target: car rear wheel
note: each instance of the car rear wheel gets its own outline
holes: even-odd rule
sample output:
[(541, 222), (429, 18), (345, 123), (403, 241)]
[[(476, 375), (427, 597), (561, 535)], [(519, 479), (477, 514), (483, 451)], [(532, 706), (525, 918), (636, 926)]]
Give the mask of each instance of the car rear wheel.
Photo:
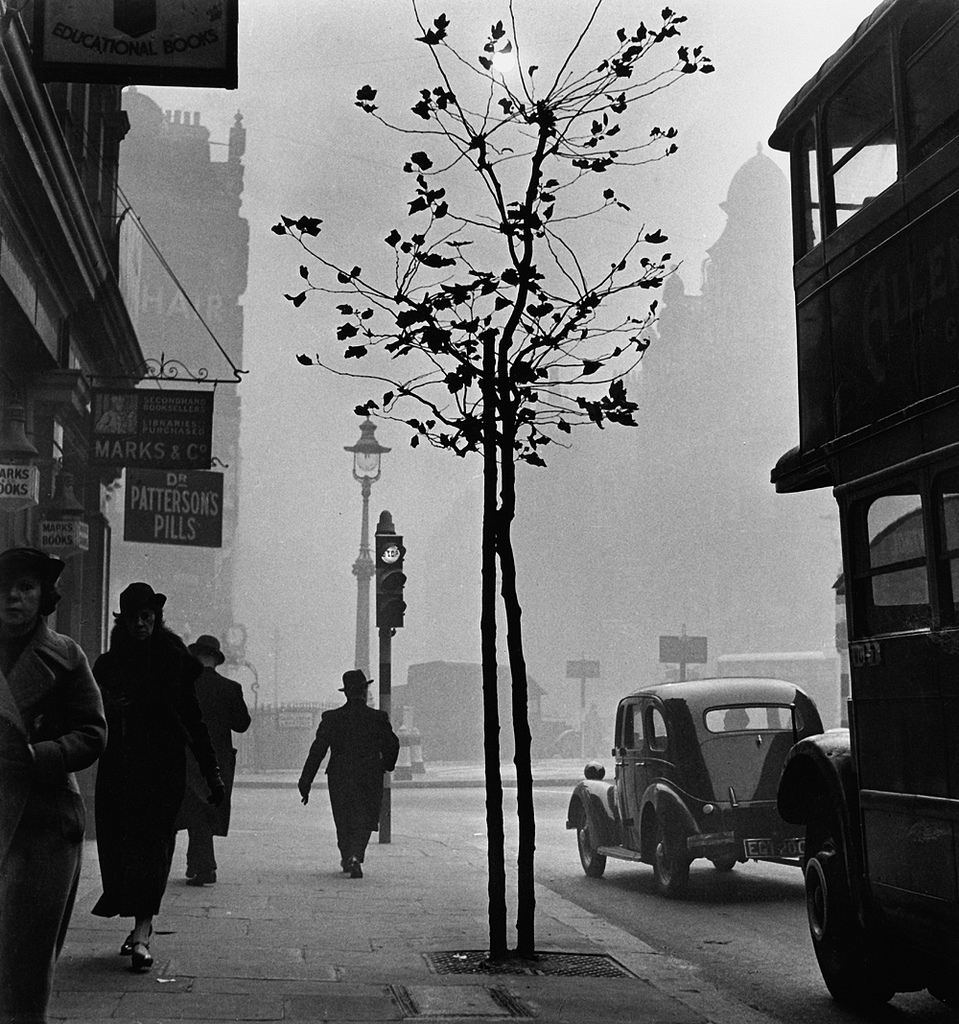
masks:
[(805, 890), (808, 923), (815, 953), (825, 984), (837, 1003), (860, 1007), (878, 1006), (887, 1003), (896, 990), (870, 950), (869, 936), (858, 921), (847, 876), (838, 827), (832, 819), (817, 826), (810, 826), (807, 832), (806, 847), (808, 857), (805, 868)]
[(585, 874), (589, 877), (597, 878), (603, 876), (608, 858), (598, 852), (598, 838), (593, 827), (587, 807), (583, 805), (581, 813), (580, 822), (576, 829), (578, 851)]
[(657, 814), (654, 820), (653, 868), (657, 888), (660, 894), (668, 898), (677, 897), (685, 891), (688, 883), (690, 862), (681, 830), (670, 825), (663, 815)]
[(712, 862), (715, 869), (720, 872), (729, 872), (733, 870), (738, 862), (736, 856), (731, 854), (713, 858)]

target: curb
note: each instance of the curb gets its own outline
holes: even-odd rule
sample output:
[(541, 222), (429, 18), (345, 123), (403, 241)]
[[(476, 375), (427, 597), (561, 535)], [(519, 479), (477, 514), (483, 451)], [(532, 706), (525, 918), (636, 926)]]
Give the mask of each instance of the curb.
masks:
[[(443, 779), (398, 781), (392, 781), (389, 788), (394, 789), (463, 788), (481, 788), (485, 786), (485, 780), (480, 778), (474, 779)], [(296, 789), (298, 783), (292, 779), (263, 779), (255, 777), (235, 776), (233, 788), (291, 789)], [(572, 778), (544, 779), (534, 780), (534, 788), (573, 788), (578, 782), (582, 781), (582, 777)], [(502, 783), (503, 789), (515, 789), (517, 785), (515, 780), (503, 779)], [(318, 777), (313, 784), (313, 788), (326, 788), (325, 776), (322, 780)]]

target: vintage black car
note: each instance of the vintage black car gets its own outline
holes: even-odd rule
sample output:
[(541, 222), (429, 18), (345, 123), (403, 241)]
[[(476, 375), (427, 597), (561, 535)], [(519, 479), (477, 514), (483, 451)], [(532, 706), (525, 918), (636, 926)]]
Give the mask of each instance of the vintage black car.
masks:
[(707, 858), (721, 871), (729, 871), (738, 863), (753, 859), (802, 865), (804, 830), (785, 821), (777, 810), (777, 788), (785, 758), (796, 741), (824, 730), (814, 701), (798, 686), (781, 680), (757, 678), (715, 678), (646, 686), (621, 700), (615, 724), (615, 780), (604, 781), (605, 769), (597, 761), (588, 764), (570, 799), (566, 828), (576, 830), (581, 863), (588, 877), (602, 877), (608, 856), (652, 864), (657, 886), (663, 896), (677, 896), (686, 888), (692, 859)]

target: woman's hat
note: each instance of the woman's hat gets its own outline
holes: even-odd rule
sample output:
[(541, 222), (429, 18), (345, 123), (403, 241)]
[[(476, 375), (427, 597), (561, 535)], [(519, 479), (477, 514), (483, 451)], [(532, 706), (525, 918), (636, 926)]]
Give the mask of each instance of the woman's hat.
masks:
[(364, 672), (358, 668), (344, 673), (342, 678), (343, 686), (339, 689), (342, 691), (359, 690), (365, 688), (374, 681), (371, 679), (367, 679)]
[(225, 656), (221, 651), (220, 643), (218, 639), (210, 635), (200, 635), (193, 644), (189, 645), (188, 649), (192, 655), (206, 654), (213, 656), (218, 666), (225, 661)]
[(48, 555), (39, 549), (24, 547), (13, 547), (0, 553), (0, 578), (9, 579), (24, 574), (34, 575), (42, 583), (52, 585), (56, 583), (65, 566), (63, 561)]
[(162, 609), (166, 601), (166, 595), (155, 592), (149, 584), (142, 582), (135, 582), (126, 587), (120, 595), (119, 601), (121, 614), (138, 612), (144, 608), (150, 608), (157, 612)]

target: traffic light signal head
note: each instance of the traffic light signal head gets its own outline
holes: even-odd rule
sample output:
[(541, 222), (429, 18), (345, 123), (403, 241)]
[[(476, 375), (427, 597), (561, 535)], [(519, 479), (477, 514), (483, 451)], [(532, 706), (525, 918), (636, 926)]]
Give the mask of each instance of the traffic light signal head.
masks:
[(403, 626), (406, 606), (404, 598), (404, 589), (406, 578), (403, 568), (405, 553), (402, 537), (398, 535), (377, 533), (375, 537), (376, 551), (376, 624), (378, 628), (398, 628)]

